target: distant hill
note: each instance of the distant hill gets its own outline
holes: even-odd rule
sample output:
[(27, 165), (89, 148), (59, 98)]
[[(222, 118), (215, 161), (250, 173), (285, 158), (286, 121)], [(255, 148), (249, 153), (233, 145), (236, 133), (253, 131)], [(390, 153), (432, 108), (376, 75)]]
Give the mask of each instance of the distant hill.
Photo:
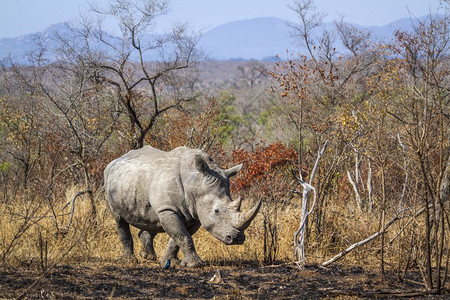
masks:
[[(299, 45), (298, 40), (292, 37), (293, 29), (289, 26), (287, 21), (278, 18), (270, 17), (266, 17), (232, 22), (216, 27), (204, 33), (200, 40), (200, 46), (204, 49), (211, 59), (222, 60), (246, 60), (250, 59), (265, 60), (273, 60), (278, 53), (283, 59), (286, 49), (295, 52), (305, 52)], [(41, 38), (50, 49), (53, 46), (51, 37), (54, 32), (64, 35), (70, 35), (65, 24), (61, 23), (52, 26), (42, 32), (39, 32), (14, 38), (8, 38), (0, 39), (0, 59), (10, 55), (19, 61), (24, 61), (25, 54), (33, 49), (37, 37)], [(374, 38), (379, 40), (390, 38), (394, 32), (398, 29), (409, 31), (412, 29), (412, 21), (408, 18), (404, 18), (380, 27), (375, 26), (367, 27), (356, 25), (359, 28), (368, 30), (373, 33)], [(319, 36), (324, 29), (330, 30), (334, 27), (333, 23), (324, 23), (322, 27), (315, 33)]]
[(203, 34), (200, 41), (200, 45), (213, 59), (261, 59), (283, 53), (288, 49), (295, 48), (295, 40), (291, 38), (290, 33), (293, 30), (288, 26), (287, 22), (281, 19), (269, 17), (270, 18), (261, 18), (237, 21), (225, 24), (212, 29)]
[(26, 62), (26, 55), (31, 52), (38, 49), (35, 43), (39, 42), (43, 44), (47, 49), (51, 49), (56, 46), (56, 42), (54, 38), (54, 35), (56, 32), (62, 36), (68, 37), (72, 34), (68, 29), (67, 23), (59, 23), (53, 25), (42, 31), (30, 34), (24, 35), (14, 38), (6, 38), (0, 39), (0, 60), (10, 56), (19, 62)]
[[(234, 59), (259, 59), (272, 58), (278, 54), (282, 59), (287, 49), (294, 52), (304, 52), (307, 50), (300, 46), (300, 41), (296, 38), (292, 37), (294, 30), (290, 25), (294, 25), (282, 19), (271, 17), (237, 21), (225, 24), (212, 29), (204, 33), (200, 41), (200, 46), (208, 52), (212, 58), (221, 60)], [(386, 40), (391, 38), (396, 30), (412, 31), (413, 27), (413, 23), (410, 18), (404, 18), (380, 27), (373, 26), (367, 27), (358, 25), (354, 25), (355, 27), (367, 30), (371, 32), (374, 39), (379, 40)], [(313, 33), (317, 36), (321, 36), (324, 30), (332, 31), (335, 23), (329, 22), (324, 24)], [(427, 17), (423, 17), (418, 19), (423, 20)], [(336, 49), (340, 51), (343, 49)]]

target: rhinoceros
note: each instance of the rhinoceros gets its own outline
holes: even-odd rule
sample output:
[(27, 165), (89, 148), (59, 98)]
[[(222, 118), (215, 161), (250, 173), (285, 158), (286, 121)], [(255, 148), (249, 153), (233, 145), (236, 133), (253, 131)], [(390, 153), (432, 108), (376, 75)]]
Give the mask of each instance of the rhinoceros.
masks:
[[(193, 267), (201, 266), (203, 262), (196, 252), (192, 238), (193, 234), (202, 226), (216, 238), (228, 245), (244, 243), (245, 238), (244, 231), (255, 217), (261, 205), (260, 201), (245, 213), (240, 211), (241, 202), (240, 198), (233, 201), (230, 194), (230, 178), (241, 170), (242, 164), (224, 170), (218, 167), (211, 157), (205, 152), (199, 149), (191, 149), (187, 147), (179, 147), (167, 152), (156, 149), (150, 146), (146, 146), (140, 149), (131, 151), (109, 163), (104, 172), (104, 183), (107, 203), (117, 224), (118, 234), (123, 246), (123, 257), (134, 258), (132, 237), (129, 224), (140, 229), (139, 235), (143, 248), (142, 255), (148, 259), (157, 260), (152, 242), (157, 233), (166, 232), (170, 237), (167, 249), (161, 261), (162, 266), (169, 260), (182, 266)], [(180, 263), (177, 257), (180, 247), (183, 253), (183, 259)]]

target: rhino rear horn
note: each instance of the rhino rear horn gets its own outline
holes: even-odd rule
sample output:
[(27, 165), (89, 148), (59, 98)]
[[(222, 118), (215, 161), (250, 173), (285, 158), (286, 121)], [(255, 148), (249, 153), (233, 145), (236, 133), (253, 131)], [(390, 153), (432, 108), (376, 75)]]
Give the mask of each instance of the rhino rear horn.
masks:
[(238, 229), (242, 231), (245, 230), (256, 216), (259, 210), (262, 203), (261, 199), (254, 207), (245, 213), (241, 212), (237, 212), (237, 214), (233, 226)]
[(240, 212), (241, 203), (241, 199), (239, 196), (239, 198), (231, 202), (228, 206), (228, 207), (231, 211)]
[(236, 175), (241, 169), (243, 165), (242, 164), (238, 164), (240, 165), (237, 165), (231, 168), (225, 170), (225, 173), (228, 178), (229, 178)]

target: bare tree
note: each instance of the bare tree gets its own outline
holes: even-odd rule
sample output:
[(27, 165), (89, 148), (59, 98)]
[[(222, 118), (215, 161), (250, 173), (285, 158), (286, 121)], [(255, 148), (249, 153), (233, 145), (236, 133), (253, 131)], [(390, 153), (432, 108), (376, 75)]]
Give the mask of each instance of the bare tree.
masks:
[[(441, 268), (448, 268), (449, 255), (448, 240), (448, 213), (446, 199), (441, 197), (442, 186), (447, 170), (447, 164), (449, 157), (449, 107), (450, 97), (449, 88), (448, 55), (450, 47), (449, 29), (449, 16), (440, 17), (430, 16), (424, 21), (415, 20), (415, 27), (413, 32), (397, 32), (391, 47), (393, 53), (403, 58), (398, 64), (405, 77), (405, 102), (397, 105), (392, 105), (387, 112), (402, 125), (404, 135), (403, 140), (407, 141), (417, 168), (415, 179), (421, 184), (421, 188), (417, 190), (419, 203), (424, 208), (425, 238), (423, 243), (424, 254), (419, 265), (421, 269), (427, 289), (440, 292), (447, 277), (440, 273)], [(400, 110), (403, 106), (411, 107), (409, 110)]]
[[(158, 17), (168, 12), (168, 2), (164, 0), (112, 0), (105, 8), (92, 6), (92, 11), (96, 19), (83, 18), (81, 26), (72, 28), (75, 39), (69, 40), (63, 36), (59, 36), (61, 46), (59, 50), (61, 66), (66, 67), (80, 66), (77, 62), (82, 61), (82, 66), (88, 77), (96, 83), (111, 87), (115, 92), (116, 98), (129, 118), (131, 143), (133, 148), (142, 147), (147, 134), (155, 124), (156, 120), (165, 112), (179, 106), (184, 102), (191, 101), (196, 98), (193, 89), (192, 77), (188, 72), (193, 65), (199, 54), (197, 50), (197, 35), (192, 33), (186, 25), (178, 25), (165, 34), (159, 35), (151, 31)], [(112, 19), (119, 29), (120, 35), (116, 36), (108, 34), (103, 30), (103, 21)]]
[(266, 67), (262, 63), (255, 60), (250, 60), (250, 61), (238, 66), (237, 69), (239, 76), (240, 81), (244, 82), (251, 90), (254, 86), (258, 79), (262, 78), (266, 76), (267, 76), (267, 72)]
[(325, 14), (316, 12), (316, 8), (313, 0), (297, 0), (293, 5), (289, 6), (296, 14), (299, 18), (299, 24), (293, 25), (289, 25), (294, 29), (293, 36), (299, 38), (300, 43), (307, 48), (309, 54), (316, 64), (318, 63), (316, 56), (314, 53), (314, 46), (316, 43), (314, 40), (314, 30), (318, 28), (322, 24)]

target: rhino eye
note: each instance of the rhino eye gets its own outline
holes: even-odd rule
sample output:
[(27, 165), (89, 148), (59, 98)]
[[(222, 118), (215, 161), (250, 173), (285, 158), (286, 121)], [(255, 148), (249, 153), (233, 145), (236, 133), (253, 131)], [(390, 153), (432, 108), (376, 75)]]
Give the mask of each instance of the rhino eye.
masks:
[(219, 213), (219, 209), (217, 208), (213, 210), (215, 211), (214, 212), (217, 214)]

